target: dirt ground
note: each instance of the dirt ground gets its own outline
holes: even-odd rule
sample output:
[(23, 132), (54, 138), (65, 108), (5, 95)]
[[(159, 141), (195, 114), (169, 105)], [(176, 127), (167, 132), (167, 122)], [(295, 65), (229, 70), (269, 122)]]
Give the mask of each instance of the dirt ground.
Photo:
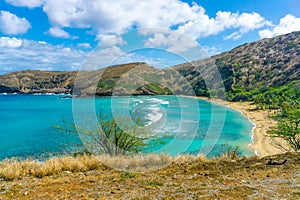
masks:
[[(2, 180), (0, 186), (0, 199), (127, 199), (236, 199), (300, 199), (300, 153), (289, 153), (261, 158), (254, 157), (246, 158), (241, 158), (234, 160), (215, 159), (206, 161), (200, 159), (184, 163), (173, 163), (166, 168), (151, 172), (132, 172), (118, 171), (104, 166), (103, 169), (94, 170), (85, 172), (75, 172), (65, 171), (56, 175), (46, 176), (42, 178), (27, 176), (18, 180), (8, 181)], [(282, 165), (267, 165), (270, 158), (276, 161), (288, 160)]]

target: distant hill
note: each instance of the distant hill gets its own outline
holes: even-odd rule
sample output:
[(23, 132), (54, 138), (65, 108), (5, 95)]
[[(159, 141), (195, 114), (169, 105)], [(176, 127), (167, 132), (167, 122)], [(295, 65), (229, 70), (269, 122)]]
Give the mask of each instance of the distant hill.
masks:
[(22, 93), (71, 93), (76, 75), (76, 72), (51, 72), (35, 70), (25, 70), (6, 74), (0, 76), (0, 93), (15, 93), (13, 92)]
[[(288, 84), (295, 88), (300, 88), (300, 32), (292, 33), (239, 46), (230, 51), (214, 56), (210, 59), (194, 61), (163, 69), (156, 69), (143, 62), (132, 63), (112, 66), (100, 70), (79, 72), (79, 76), (76, 78), (77, 72), (49, 72), (28, 70), (11, 73), (0, 76), (0, 93), (6, 92), (31, 93), (43, 93), (47, 92), (62, 93), (74, 93), (84, 96), (95, 94), (99, 96), (116, 95), (177, 94), (194, 95), (205, 96), (214, 95), (221, 91), (210, 90), (221, 86), (211, 85), (208, 90), (207, 82), (217, 77), (216, 69), (214, 71), (211, 65), (215, 65), (220, 73), (228, 99), (233, 101), (242, 100), (251, 100), (253, 94), (263, 92), (269, 88), (279, 88)], [(73, 91), (75, 79), (75, 91)]]

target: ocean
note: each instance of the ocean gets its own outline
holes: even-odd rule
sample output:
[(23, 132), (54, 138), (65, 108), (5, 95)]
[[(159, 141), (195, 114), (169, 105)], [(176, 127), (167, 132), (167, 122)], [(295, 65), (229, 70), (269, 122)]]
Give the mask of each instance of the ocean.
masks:
[[(143, 127), (149, 128), (153, 137), (149, 142), (148, 146), (144, 148), (143, 153), (166, 153), (171, 155), (186, 154), (184, 153), (195, 154), (201, 153), (211, 157), (216, 156), (225, 152), (228, 147), (233, 148), (239, 147), (240, 154), (245, 155), (253, 155), (254, 153), (247, 147), (251, 142), (251, 132), (254, 125), (240, 113), (229, 108), (205, 101), (197, 98), (193, 98), (173, 96), (135, 96), (113, 97), (89, 98), (71, 98), (67, 95), (41, 94), (32, 95), (16, 94), (0, 94), (0, 160), (7, 158), (16, 157), (25, 158), (30, 157), (42, 159), (46, 157), (73, 152), (78, 147), (83, 145), (81, 134), (68, 133), (68, 128), (73, 124), (77, 127), (84, 127), (84, 129), (92, 129), (98, 126), (98, 117), (111, 113), (116, 119), (120, 116), (125, 116), (129, 119), (128, 124), (134, 124), (135, 119), (140, 119), (143, 123)], [(65, 127), (63, 130), (56, 127)], [(129, 127), (120, 127), (125, 129)], [(155, 142), (159, 140), (164, 142)]]

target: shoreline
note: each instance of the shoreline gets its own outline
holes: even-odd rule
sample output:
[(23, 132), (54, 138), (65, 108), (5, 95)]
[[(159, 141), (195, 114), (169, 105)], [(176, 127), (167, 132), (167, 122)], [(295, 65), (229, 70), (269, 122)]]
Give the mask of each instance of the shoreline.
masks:
[(257, 156), (262, 157), (278, 154), (287, 152), (282, 148), (277, 145), (284, 143), (280, 138), (276, 138), (268, 136), (267, 131), (271, 129), (272, 127), (276, 126), (276, 121), (268, 117), (268, 110), (254, 110), (255, 106), (250, 103), (252, 102), (233, 102), (225, 101), (218, 99), (212, 99), (204, 97), (197, 97), (197, 98), (218, 104), (222, 106), (226, 106), (234, 110), (239, 112), (249, 120), (253, 125), (251, 136), (251, 141), (252, 141), (249, 145), (250, 149), (254, 151)]

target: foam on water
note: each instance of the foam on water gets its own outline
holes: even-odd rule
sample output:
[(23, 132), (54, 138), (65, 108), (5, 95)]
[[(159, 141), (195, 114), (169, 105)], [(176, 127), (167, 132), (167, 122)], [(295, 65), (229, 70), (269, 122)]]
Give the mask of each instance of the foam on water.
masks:
[(150, 111), (148, 115), (147, 113), (146, 119), (150, 120), (149, 121), (147, 124), (147, 126), (149, 126), (154, 123), (157, 122), (162, 119), (163, 115), (163, 113), (162, 113), (160, 108), (158, 107), (152, 107), (147, 109)]
[(149, 100), (158, 104), (165, 105), (169, 105), (169, 101), (164, 100), (155, 98), (152, 98)]

